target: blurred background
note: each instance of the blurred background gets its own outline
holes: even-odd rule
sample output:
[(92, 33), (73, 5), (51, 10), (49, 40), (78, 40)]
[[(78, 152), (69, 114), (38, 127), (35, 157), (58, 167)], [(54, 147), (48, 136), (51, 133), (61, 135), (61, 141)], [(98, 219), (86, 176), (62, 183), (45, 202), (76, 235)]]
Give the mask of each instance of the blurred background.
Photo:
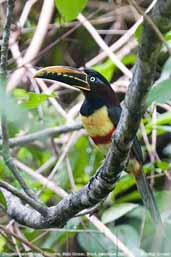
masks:
[[(16, 0), (12, 29), (10, 39), (10, 46), (8, 66), (8, 90), (12, 93), (12, 98), (6, 98), (1, 94), (1, 107), (7, 110), (9, 135), (11, 139), (11, 153), (27, 184), (39, 194), (41, 200), (49, 206), (57, 204), (61, 199), (60, 188), (70, 193), (84, 186), (90, 179), (102, 162), (104, 156), (97, 150), (80, 125), (79, 111), (83, 98), (80, 92), (59, 84), (32, 79), (34, 72), (41, 67), (56, 65), (64, 65), (76, 67), (90, 67), (100, 72), (110, 81), (120, 100), (122, 101), (129, 85), (135, 61), (142, 28), (142, 22), (140, 10), (143, 14), (152, 2), (140, 0), (136, 1), (139, 10), (128, 1), (76, 0), (71, 1), (33, 0), (24, 1)], [(0, 229), (0, 252), (20, 256), (25, 252), (30, 256), (43, 256), (42, 253), (36, 253), (32, 246), (36, 245), (40, 249), (46, 249), (49, 253), (68, 254), (68, 256), (75, 256), (79, 254), (94, 256), (100, 255), (107, 256), (150, 256), (156, 248), (161, 257), (163, 253), (171, 253), (170, 239), (171, 233), (171, 132), (171, 101), (170, 72), (171, 59), (164, 45), (160, 53), (153, 87), (146, 100), (147, 110), (142, 120), (138, 135), (142, 147), (144, 158), (144, 170), (154, 190), (165, 228), (165, 238), (157, 238), (155, 231), (155, 226), (149, 215), (144, 208), (133, 177), (124, 172), (114, 191), (107, 198), (96, 211), (95, 214), (102, 224), (98, 227), (85, 217), (72, 218), (63, 229), (36, 230), (22, 226), (9, 219), (4, 212), (0, 212), (0, 222), (2, 226), (7, 227), (21, 237), (29, 241), (31, 246), (27, 246), (21, 241), (12, 236), (7, 235), (4, 231)], [(15, 186), (19, 186), (0, 158), (0, 175), (2, 179)], [(131, 251), (132, 255), (127, 252), (123, 253), (120, 248), (103, 230), (104, 223), (106, 231), (110, 228), (111, 233)], [(6, 1), (0, 0), (0, 45), (5, 18)], [(71, 132), (55, 134), (51, 132), (51, 128), (71, 125), (76, 126), (78, 123), (78, 128)], [(171, 45), (171, 31), (165, 35), (166, 44)], [(126, 69), (121, 70), (118, 66), (121, 61)], [(30, 136), (28, 142), (22, 138), (26, 135)], [(104, 43), (104, 47), (100, 44), (99, 35)], [(43, 136), (33, 133), (43, 131)], [(113, 62), (115, 57), (118, 62)], [(49, 133), (44, 133), (47, 128)], [(35, 137), (31, 138), (32, 132)]]

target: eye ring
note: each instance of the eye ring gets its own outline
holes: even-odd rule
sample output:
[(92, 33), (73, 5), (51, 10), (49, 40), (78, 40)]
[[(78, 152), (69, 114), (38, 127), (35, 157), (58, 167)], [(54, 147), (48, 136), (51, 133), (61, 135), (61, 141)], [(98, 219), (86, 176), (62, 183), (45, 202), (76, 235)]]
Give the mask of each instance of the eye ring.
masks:
[(91, 82), (95, 82), (96, 78), (93, 76), (91, 76), (90, 79)]

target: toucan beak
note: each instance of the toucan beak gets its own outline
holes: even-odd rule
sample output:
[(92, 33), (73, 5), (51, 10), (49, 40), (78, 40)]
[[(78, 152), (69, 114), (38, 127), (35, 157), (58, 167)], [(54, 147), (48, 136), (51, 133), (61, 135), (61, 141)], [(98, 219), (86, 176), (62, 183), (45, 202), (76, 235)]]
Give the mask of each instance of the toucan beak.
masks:
[(90, 86), (87, 81), (87, 75), (84, 71), (78, 70), (80, 69), (64, 66), (51, 66), (49, 67), (43, 68), (37, 71), (34, 75), (35, 78), (39, 78), (51, 80), (61, 82), (73, 87), (78, 88), (84, 91), (90, 91)]

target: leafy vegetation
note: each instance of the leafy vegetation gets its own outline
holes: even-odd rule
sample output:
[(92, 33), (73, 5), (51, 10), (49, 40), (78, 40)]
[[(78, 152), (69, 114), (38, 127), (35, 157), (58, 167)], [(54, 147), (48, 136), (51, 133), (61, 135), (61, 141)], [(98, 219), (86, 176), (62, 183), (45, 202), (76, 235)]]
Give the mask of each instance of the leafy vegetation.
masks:
[[(0, 92), (0, 113), (7, 112), (9, 138), (16, 138), (46, 129), (73, 123), (79, 120), (79, 108), (83, 99), (79, 92), (58, 84), (57, 86), (49, 82), (45, 83), (32, 78), (32, 68), (43, 67), (54, 65), (65, 65), (79, 67), (84, 67), (93, 57), (98, 58), (93, 64), (93, 68), (101, 73), (108, 79), (122, 101), (130, 81), (107, 56), (98, 60), (99, 53), (102, 51), (85, 28), (77, 19), (78, 14), (82, 12), (100, 34), (108, 46), (115, 43), (135, 24), (139, 16), (133, 15), (135, 10), (123, 1), (113, 1), (79, 0), (56, 0), (51, 20), (48, 25), (41, 49), (37, 51), (36, 59), (26, 64), (24, 73), (18, 80), (16, 73), (20, 66), (16, 58), (17, 54), (11, 44), (8, 67), (10, 71), (8, 78), (13, 89), (11, 95), (6, 95), (1, 85)], [(156, 234), (155, 226), (145, 209), (136, 188), (135, 179), (124, 171), (114, 190), (94, 213), (98, 218), (112, 233), (132, 252), (133, 256), (153, 256), (149, 253), (171, 253), (170, 241), (171, 231), (171, 192), (170, 188), (171, 162), (171, 86), (170, 71), (171, 61), (167, 49), (163, 46), (159, 57), (157, 70), (153, 85), (146, 100), (147, 111), (143, 117), (138, 135), (142, 146), (144, 157), (144, 170), (156, 194), (156, 198), (163, 219), (166, 236), (162, 238)], [(44, 136), (34, 141), (19, 145), (10, 150), (22, 175), (29, 187), (39, 194), (41, 200), (50, 207), (61, 200), (61, 195), (57, 193), (60, 187), (69, 193), (80, 188), (86, 184), (105, 158), (86, 135), (84, 129), (55, 136)], [(104, 230), (98, 228), (84, 216), (71, 219), (63, 229), (54, 229), (38, 230), (24, 227), (9, 219), (5, 211), (6, 207), (6, 200), (0, 190), (1, 225), (8, 228), (20, 237), (30, 242), (30, 246), (26, 246), (22, 241), (6, 234), (0, 227), (0, 253), (11, 254), (17, 252), (16, 257), (21, 253), (26, 253), (30, 256), (44, 256), (35, 252), (34, 245), (48, 253), (57, 253), (58, 255), (79, 253), (83, 255), (88, 254), (93, 257), (98, 255), (109, 256), (126, 256), (121, 250), (110, 238)], [(43, 1), (33, 1), (30, 11), (26, 2), (17, 0), (14, 18), (14, 27), (11, 36), (23, 57), (28, 50), (32, 39), (36, 32)], [(136, 51), (142, 28), (141, 24), (130, 39), (115, 50), (117, 56), (122, 53), (121, 62), (131, 70), (136, 60)], [(1, 158), (0, 163), (0, 178), (19, 189), (21, 189)], [(171, 33), (166, 33), (165, 40), (170, 47), (171, 39)], [(0, 1), (0, 12), (4, 13), (5, 1)], [(27, 8), (29, 14), (25, 21), (22, 15)], [(129, 54), (124, 52), (126, 47), (130, 48)], [(45, 14), (44, 19), (48, 19)], [(54, 182), (53, 186), (49, 182)]]

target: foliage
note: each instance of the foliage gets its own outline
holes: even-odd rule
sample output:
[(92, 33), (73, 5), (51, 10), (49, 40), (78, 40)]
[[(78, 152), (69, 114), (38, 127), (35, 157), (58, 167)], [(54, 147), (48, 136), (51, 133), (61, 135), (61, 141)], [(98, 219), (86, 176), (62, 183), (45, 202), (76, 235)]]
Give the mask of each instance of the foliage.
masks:
[(7, 209), (7, 205), (6, 200), (1, 190), (0, 193), (0, 206), (1, 204), (3, 208)]
[(82, 11), (85, 6), (87, 2), (87, 0), (72, 0), (74, 1), (66, 0), (55, 0), (56, 6), (60, 13), (64, 21), (67, 22), (75, 19), (80, 12)]
[(26, 92), (26, 90), (22, 89), (16, 89), (14, 92), (14, 96), (19, 100), (21, 101), (21, 104), (23, 108), (32, 109), (37, 107), (43, 103), (46, 100), (51, 97), (56, 97), (56, 95), (55, 93), (49, 94), (51, 95), (45, 94), (39, 94), (32, 92)]
[[(52, 19), (42, 45), (42, 50), (38, 51), (37, 56), (33, 61), (35, 68), (53, 65), (64, 65), (82, 67), (91, 59), (98, 56), (101, 51), (90, 34), (86, 30), (77, 20), (77, 16), (81, 11), (88, 18), (99, 33), (114, 31), (114, 34), (100, 34), (106, 43), (110, 45), (117, 42), (122, 37), (121, 32), (131, 28), (136, 22), (134, 12), (130, 14), (130, 10), (123, 0), (113, 2), (123, 2), (121, 6), (116, 3), (114, 11), (112, 1), (76, 0), (56, 0)], [(55, 136), (44, 136), (34, 141), (11, 149), (12, 156), (26, 166), (21, 173), (26, 182), (33, 190), (39, 194), (41, 200), (49, 206), (55, 205), (61, 198), (48, 183), (42, 183), (44, 178), (49, 179), (56, 186), (60, 187), (69, 193), (80, 188), (86, 184), (102, 162), (104, 158), (103, 154), (96, 149), (85, 133), (81, 130)], [(149, 178), (156, 192), (157, 202), (163, 218), (166, 234), (166, 238), (160, 238), (161, 248), (156, 251), (170, 252), (171, 250), (168, 238), (170, 238), (171, 196), (170, 183), (171, 139), (170, 135), (171, 129), (171, 86), (170, 73), (171, 59), (163, 46), (159, 60), (154, 84), (151, 89), (146, 100), (147, 111), (142, 119), (143, 128), (138, 133), (144, 155), (144, 171)], [(1, 86), (0, 91), (0, 114), (7, 113), (9, 137), (15, 138), (45, 129), (70, 124), (79, 119), (78, 109), (83, 99), (77, 91), (47, 82), (48, 90), (40, 83), (30, 78), (29, 65), (33, 66), (31, 61), (26, 66), (25, 73), (16, 86), (12, 93), (7, 95)], [(148, 254), (159, 246), (155, 236), (155, 226), (144, 208), (135, 184), (134, 177), (124, 171), (120, 180), (113, 191), (95, 212), (100, 221), (130, 249), (135, 256), (151, 256)], [(4, 227), (8, 224), (11, 229), (39, 248), (58, 253), (88, 253), (92, 257), (102, 254), (106, 256), (114, 255), (123, 256), (118, 248), (106, 235), (100, 231), (85, 217), (76, 217), (70, 220), (64, 228), (42, 231), (24, 227), (17, 224), (12, 224), (3, 210), (1, 223)], [(41, 7), (43, 1), (37, 1), (32, 7), (23, 28), (14, 26), (12, 35), (16, 37), (16, 42), (23, 56), (28, 49), (32, 38), (36, 30)], [(107, 57), (94, 64), (93, 68), (103, 74), (111, 83), (117, 82), (116, 90), (120, 99), (122, 100), (129, 84), (128, 78), (121, 73), (116, 65)], [(26, 252), (27, 248), (19, 240), (15, 241), (13, 237), (7, 235), (0, 230), (0, 254), (7, 253), (11, 254), (15, 251)], [(115, 51), (117, 55), (120, 50), (123, 54), (122, 62), (131, 70), (136, 60), (136, 45), (132, 50), (131, 39)], [(19, 189), (20, 188), (1, 158), (0, 163), (0, 175), (2, 179)], [(9, 78), (19, 67), (11, 49), (9, 60)], [(17, 1), (14, 18), (14, 22), (18, 25), (18, 18), (24, 10), (25, 1)], [(6, 210), (6, 202), (3, 194), (0, 190), (0, 205)], [(134, 37), (139, 41), (142, 29), (141, 24), (136, 31)], [(53, 177), (49, 178), (56, 163), (58, 163), (57, 170)], [(166, 43), (171, 44), (170, 31), (165, 37)], [(125, 46), (131, 47), (129, 54), (124, 55)], [(41, 179), (36, 179), (34, 174), (39, 174)], [(1, 85), (5, 83), (1, 78)], [(29, 248), (28, 253), (34, 251)]]

